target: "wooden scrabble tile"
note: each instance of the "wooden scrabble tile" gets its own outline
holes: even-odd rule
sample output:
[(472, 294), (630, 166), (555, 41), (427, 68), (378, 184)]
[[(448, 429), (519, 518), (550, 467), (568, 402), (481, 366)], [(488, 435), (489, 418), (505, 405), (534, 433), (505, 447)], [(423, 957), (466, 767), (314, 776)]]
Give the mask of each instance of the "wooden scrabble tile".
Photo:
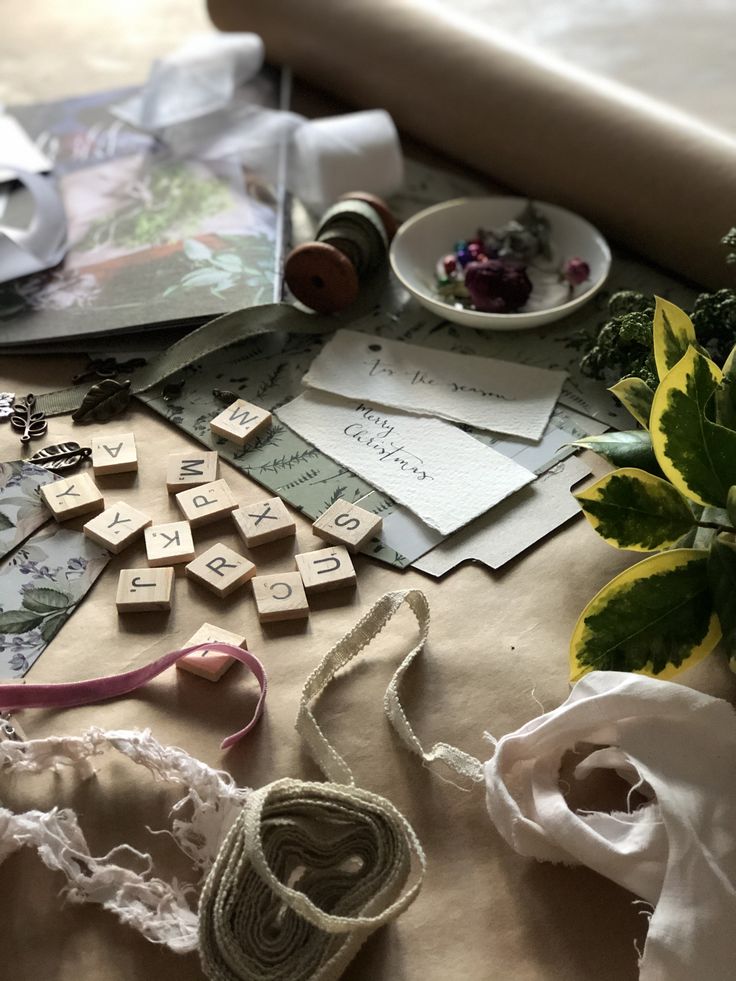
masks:
[(211, 482), (217, 479), (218, 465), (218, 454), (213, 451), (195, 451), (190, 452), (169, 454), (167, 466), (166, 484), (169, 492), (174, 493)]
[(174, 578), (174, 570), (170, 567), (163, 568), (125, 569), (120, 571), (116, 599), (118, 612), (166, 611), (170, 609)]
[(100, 511), (104, 508), (104, 497), (88, 473), (82, 473), (77, 475), (47, 484), (41, 487), (41, 494), (57, 521), (64, 521), (82, 514)]
[(238, 399), (210, 421), (211, 431), (240, 446), (244, 445), (253, 439), (262, 431), (271, 425), (272, 418), (271, 413), (264, 409), (242, 399)]
[(225, 597), (252, 578), (256, 571), (256, 566), (246, 558), (222, 543), (217, 543), (196, 558), (184, 568), (187, 576), (202, 584), (221, 597)]
[(331, 590), (355, 585), (356, 579), (356, 574), (348, 552), (344, 546), (334, 546), (324, 549), (295, 555), (296, 564), (302, 578), (307, 593)]
[(152, 518), (122, 501), (119, 501), (107, 508), (101, 513), (86, 523), (83, 527), (84, 534), (114, 554), (118, 554), (134, 541), (142, 536), (144, 529), (152, 524)]
[(233, 512), (233, 516), (239, 533), (248, 547), (252, 547), (295, 535), (296, 531), (295, 521), (280, 498), (275, 497), (254, 503), (244, 505)]
[[(213, 682), (219, 681), (228, 669), (235, 663), (236, 659), (218, 651), (205, 650), (190, 654), (179, 659), (176, 663), (177, 668)], [(181, 647), (189, 647), (205, 643), (222, 642), (243, 648), (247, 647), (245, 637), (209, 623), (204, 623)]]
[(382, 519), (368, 511), (356, 505), (341, 499), (330, 506), (313, 524), (313, 533), (326, 541), (344, 545), (351, 551), (358, 551), (370, 539), (379, 534), (382, 526)]
[(92, 466), (96, 476), (134, 471), (138, 470), (138, 462), (135, 438), (133, 433), (95, 436), (91, 437), (92, 459)]
[(145, 541), (147, 557), (150, 566), (155, 567), (182, 563), (191, 561), (195, 557), (195, 552), (191, 530), (189, 523), (185, 521), (174, 522), (149, 526), (145, 530)]
[(220, 519), (235, 510), (238, 506), (228, 485), (224, 478), (176, 494), (175, 499), (184, 516), (194, 528)]
[(309, 616), (309, 606), (300, 572), (286, 572), (264, 576), (257, 576), (252, 580), (253, 592), (260, 621), (265, 622), (284, 620), (301, 619)]

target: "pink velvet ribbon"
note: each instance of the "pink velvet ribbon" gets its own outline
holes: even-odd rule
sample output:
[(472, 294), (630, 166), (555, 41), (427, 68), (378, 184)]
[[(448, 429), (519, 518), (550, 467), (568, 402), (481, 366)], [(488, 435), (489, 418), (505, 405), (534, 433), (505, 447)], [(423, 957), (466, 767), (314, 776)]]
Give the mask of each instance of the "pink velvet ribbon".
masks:
[(240, 661), (252, 672), (259, 684), (260, 694), (253, 716), (243, 728), (227, 737), (221, 744), (222, 749), (229, 748), (249, 733), (261, 717), (264, 708), (267, 691), (267, 677), (264, 667), (257, 657), (246, 650), (224, 642), (207, 642), (169, 652), (151, 663), (124, 673), (89, 680), (56, 684), (18, 685), (0, 683), (0, 710), (9, 711), (27, 708), (68, 708), (98, 702), (128, 694), (136, 690), (169, 668), (186, 655), (206, 650), (226, 654)]

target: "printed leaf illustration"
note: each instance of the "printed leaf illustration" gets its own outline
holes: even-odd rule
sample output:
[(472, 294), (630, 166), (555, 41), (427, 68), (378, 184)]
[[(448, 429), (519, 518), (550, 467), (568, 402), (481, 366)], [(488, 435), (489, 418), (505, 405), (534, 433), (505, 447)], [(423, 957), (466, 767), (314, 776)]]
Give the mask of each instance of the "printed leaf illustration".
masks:
[(655, 394), (651, 417), (651, 439), (657, 460), (664, 474), (683, 494), (703, 505), (724, 506), (729, 488), (736, 483), (736, 433), (711, 421), (706, 414), (709, 402), (721, 379), (721, 372), (712, 361), (690, 347), (683, 357), (661, 382)]
[(657, 475), (662, 473), (655, 457), (650, 434), (642, 429), (632, 431), (614, 431), (601, 435), (582, 438), (575, 441), (572, 445), (592, 450), (602, 456), (615, 466), (638, 468)]
[(631, 414), (645, 429), (649, 429), (649, 422), (654, 392), (644, 381), (638, 378), (631, 377), (622, 379), (609, 389)]
[(712, 593), (714, 607), (719, 619), (726, 649), (732, 661), (736, 652), (736, 542), (720, 534), (712, 543), (708, 561), (708, 571)]
[(212, 255), (212, 250), (205, 244), (196, 239), (186, 239), (183, 244), (183, 249), (186, 256), (193, 261), (207, 261)]
[(68, 595), (58, 590), (46, 587), (35, 587), (24, 591), (22, 599), (22, 607), (37, 613), (44, 614), (67, 609), (71, 601)]
[(687, 351), (689, 346), (698, 344), (691, 318), (676, 305), (658, 296), (655, 299), (655, 308), (653, 324), (653, 335), (655, 362), (660, 380), (680, 361)]
[[(40, 632), (43, 639), (47, 644), (52, 640), (69, 617), (65, 614), (57, 614), (46, 619), (40, 628)], [(72, 613), (70, 609), (69, 614)]]
[(7, 515), (0, 511), (0, 531), (4, 531), (9, 530), (15, 527), (12, 521), (8, 517)]
[(644, 552), (654, 551), (674, 545), (694, 527), (694, 517), (686, 499), (667, 481), (639, 469), (625, 468), (606, 475), (590, 487), (575, 495), (591, 525), (604, 540), (618, 548)]
[(649, 674), (666, 680), (703, 658), (714, 648), (720, 637), (719, 621), (712, 608), (709, 586), (707, 552), (694, 549), (675, 549), (650, 556), (620, 574), (600, 590), (582, 612), (573, 632), (570, 651), (571, 682), (592, 670), (615, 670)]
[(81, 405), (72, 415), (72, 419), (76, 422), (88, 422), (92, 421), (105, 422), (124, 411), (130, 399), (130, 380), (122, 382), (113, 379), (105, 379), (91, 387), (85, 396)]
[(40, 625), (43, 621), (43, 616), (28, 610), (13, 610), (0, 613), (0, 634), (21, 634), (31, 630)]

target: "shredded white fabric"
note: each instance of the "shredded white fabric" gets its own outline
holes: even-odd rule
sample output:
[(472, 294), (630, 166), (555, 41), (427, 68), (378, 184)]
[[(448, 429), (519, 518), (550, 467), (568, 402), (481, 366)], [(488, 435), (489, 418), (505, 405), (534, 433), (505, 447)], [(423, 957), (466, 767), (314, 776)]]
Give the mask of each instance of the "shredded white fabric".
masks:
[[(732, 981), (736, 959), (736, 714), (729, 703), (669, 682), (619, 672), (594, 672), (582, 678), (564, 704), (498, 740), (493, 758), (484, 765), (489, 815), (502, 836), (518, 853), (541, 860), (589, 867), (626, 888), (654, 906), (644, 950), (639, 962), (641, 981)], [(612, 770), (650, 799), (636, 810), (572, 812), (559, 786), (562, 757), (582, 743), (599, 746), (574, 769), (579, 781), (598, 769)]]
[[(73, 903), (97, 903), (143, 934), (150, 941), (166, 945), (178, 954), (193, 951), (198, 948), (198, 916), (195, 905), (199, 887), (250, 791), (236, 786), (229, 774), (215, 770), (178, 748), (161, 746), (148, 731), (107, 731), (92, 727), (79, 737), (55, 737), (25, 742), (0, 741), (0, 763), (11, 772), (40, 772), (64, 765), (77, 767), (84, 777), (90, 773), (89, 761), (109, 747), (148, 769), (155, 779), (183, 784), (188, 792), (174, 805), (171, 835), (199, 873), (196, 884), (169, 883), (153, 875), (152, 857), (124, 844), (102, 857), (92, 857), (74, 811), (56, 808), (48, 812), (32, 810), (18, 815), (0, 806), (0, 862), (22, 847), (34, 848), (47, 868), (62, 872), (68, 881), (63, 893)], [(127, 867), (116, 863), (120, 856), (127, 860)]]

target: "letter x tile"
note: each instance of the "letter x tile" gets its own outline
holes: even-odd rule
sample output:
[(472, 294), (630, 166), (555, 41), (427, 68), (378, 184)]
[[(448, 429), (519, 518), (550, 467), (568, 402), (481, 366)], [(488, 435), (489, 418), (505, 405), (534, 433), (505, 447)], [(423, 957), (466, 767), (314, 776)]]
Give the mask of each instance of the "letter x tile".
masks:
[(145, 542), (148, 561), (150, 566), (155, 567), (189, 562), (195, 557), (195, 552), (191, 530), (189, 523), (184, 521), (154, 525), (145, 529)]
[(233, 512), (236, 527), (247, 547), (253, 547), (294, 535), (296, 531), (296, 525), (294, 519), (280, 498), (275, 497), (266, 500), (244, 505)]

